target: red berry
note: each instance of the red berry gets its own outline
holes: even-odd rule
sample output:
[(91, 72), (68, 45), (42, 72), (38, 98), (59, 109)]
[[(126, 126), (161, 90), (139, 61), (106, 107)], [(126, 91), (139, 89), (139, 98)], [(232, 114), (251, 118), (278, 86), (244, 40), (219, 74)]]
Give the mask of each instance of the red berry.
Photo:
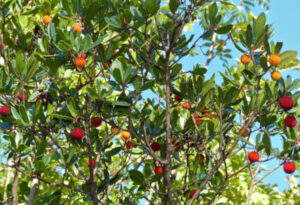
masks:
[(296, 169), (296, 167), (294, 163), (295, 162), (287, 161), (289, 162), (285, 162), (284, 165), (283, 170), (284, 168), (285, 173), (289, 174), (293, 173)]
[(91, 120), (91, 124), (93, 127), (97, 127), (100, 126), (102, 121), (101, 121), (100, 117), (93, 117)]
[(205, 161), (205, 157), (202, 153), (201, 155), (200, 153), (199, 158), (200, 163), (204, 163)]
[(27, 97), (24, 93), (24, 96), (21, 92), (17, 97), (20, 101), (26, 100)]
[[(92, 166), (94, 169), (95, 165), (95, 160), (92, 160)], [(90, 167), (90, 161), (88, 160), (87, 162), (87, 166)]]
[(189, 109), (190, 108), (190, 104), (188, 102), (184, 102), (183, 105), (183, 106), (185, 109)]
[(178, 96), (175, 95), (174, 97), (177, 102), (181, 102), (182, 100), (182, 98)]
[(298, 132), (300, 132), (300, 124), (298, 127)]
[(181, 144), (177, 142), (176, 144), (176, 141), (173, 141), (172, 144), (173, 145), (175, 146), (174, 151), (177, 152), (179, 151), (181, 147), (180, 145)]
[(280, 99), (280, 103), (279, 103), (281, 108), (286, 111), (291, 109), (293, 107), (294, 103), (293, 99), (291, 97), (285, 96)]
[(248, 158), (250, 162), (257, 162), (259, 159), (259, 154), (255, 151), (253, 151), (248, 154)]
[(75, 140), (80, 140), (78, 141), (82, 140), (82, 139), (84, 135), (84, 131), (80, 128), (74, 128), (71, 133), (72, 138)]
[(4, 105), (0, 107), (0, 114), (3, 116), (8, 116), (10, 113), (10, 108), (8, 106)]
[(198, 190), (191, 190), (190, 193), (190, 198), (194, 198), (193, 197), (197, 191)]
[(286, 117), (284, 121), (285, 125), (290, 128), (292, 128), (296, 126), (297, 124), (297, 119), (293, 116), (290, 115)]
[(126, 148), (129, 149), (133, 148), (134, 147), (134, 143), (131, 141), (129, 141), (125, 143)]
[(161, 150), (159, 149), (161, 148), (159, 143), (157, 142), (155, 142), (151, 144), (151, 147), (154, 152)]
[(156, 175), (157, 174), (163, 174), (163, 170), (162, 166), (159, 166), (155, 167), (154, 171)]

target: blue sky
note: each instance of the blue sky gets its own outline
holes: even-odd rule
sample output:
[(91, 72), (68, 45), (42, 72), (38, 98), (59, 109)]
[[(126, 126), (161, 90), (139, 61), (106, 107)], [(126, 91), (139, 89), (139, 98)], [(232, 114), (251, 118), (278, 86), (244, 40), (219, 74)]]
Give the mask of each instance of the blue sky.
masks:
[[(282, 51), (287, 50), (296, 50), (298, 53), (298, 59), (300, 56), (300, 14), (299, 10), (300, 6), (300, 0), (291, 0), (285, 1), (275, 0), (271, 0), (270, 9), (266, 14), (267, 18), (267, 23), (272, 25), (275, 30), (275, 33), (272, 40), (275, 42), (279, 41), (283, 41), (283, 46)], [(286, 175), (281, 167), (276, 171), (267, 177), (264, 181), (272, 185), (277, 184), (279, 190), (289, 189), (289, 184), (285, 180)], [(198, 57), (189, 57), (185, 58), (182, 62), (185, 70), (190, 70), (195, 64), (199, 63), (204, 66), (205, 62), (205, 58), (197, 56)], [(222, 64), (216, 57), (211, 63), (208, 68), (207, 77), (208, 78), (219, 70), (224, 71)], [(232, 55), (233, 59), (229, 60), (229, 65), (237, 65), (236, 57), (237, 59), (243, 54), (234, 48), (228, 47), (233, 50)], [(300, 79), (300, 71), (287, 71), (282, 73), (282, 75), (284, 78), (288, 75), (290, 75), (294, 78)], [(272, 136), (273, 147), (282, 147), (282, 141), (280, 136)], [(272, 160), (266, 164), (269, 169), (276, 167), (282, 161), (276, 160)], [(262, 7), (258, 7), (250, 10), (256, 15), (257, 15), (263, 11)], [(217, 74), (216, 78), (216, 82), (219, 83), (222, 78)], [(266, 76), (267, 78), (270, 76)]]

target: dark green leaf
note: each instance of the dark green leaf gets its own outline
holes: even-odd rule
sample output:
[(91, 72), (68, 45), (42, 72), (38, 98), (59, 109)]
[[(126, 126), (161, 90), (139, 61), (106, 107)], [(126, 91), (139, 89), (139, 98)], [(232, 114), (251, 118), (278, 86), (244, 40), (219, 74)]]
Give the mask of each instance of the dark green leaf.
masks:
[(140, 185), (144, 183), (144, 176), (140, 171), (136, 170), (130, 170), (129, 173), (130, 178), (135, 182), (135, 183)]

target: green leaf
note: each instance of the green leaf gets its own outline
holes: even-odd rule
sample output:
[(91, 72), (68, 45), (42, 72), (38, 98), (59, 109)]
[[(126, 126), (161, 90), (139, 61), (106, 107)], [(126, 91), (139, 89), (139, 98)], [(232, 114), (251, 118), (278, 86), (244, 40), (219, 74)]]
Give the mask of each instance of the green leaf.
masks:
[(274, 53), (279, 54), (283, 45), (283, 42), (277, 42), (277, 44), (276, 44)]
[(56, 42), (56, 29), (54, 23), (50, 23), (48, 26), (48, 33), (50, 33), (50, 35), (54, 42)]
[(102, 43), (102, 42), (107, 36), (107, 34), (105, 34), (101, 36), (94, 42), (93, 43), (90, 47), (89, 49), (91, 49), (97, 46), (101, 43)]
[(24, 59), (24, 55), (22, 50), (18, 50), (17, 54), (16, 55), (16, 69), (18, 73), (22, 74), (22, 73), (25, 68)]
[(32, 79), (36, 72), (38, 68), (39, 63), (37, 59), (33, 56), (35, 54), (32, 54), (32, 55), (27, 66), (28, 66), (27, 69), (26, 75), (24, 80), (26, 81), (24, 82), (27, 82)]
[(42, 160), (46, 167), (48, 165), (51, 159), (50, 155), (46, 154), (45, 154), (42, 159)]
[(43, 153), (46, 153), (47, 141), (42, 141), (38, 146), (38, 151), (37, 149), (36, 157), (39, 157), (45, 154)]
[(297, 55), (297, 51), (286, 51), (282, 53), (281, 52), (280, 57), (281, 60), (279, 66), (282, 65), (283, 65), (290, 62), (291, 60), (295, 59)]
[(227, 33), (232, 29), (233, 25), (231, 24), (224, 26), (217, 29), (216, 32), (216, 33), (221, 34), (226, 34)]
[(216, 17), (218, 10), (217, 5), (218, 4), (214, 3), (210, 5), (209, 10), (209, 19), (212, 26), (215, 22)]
[(267, 35), (265, 35), (264, 40), (264, 45), (265, 49), (267, 52), (267, 54), (270, 54), (271, 52), (270, 45), (269, 44)]
[(41, 172), (45, 169), (45, 163), (44, 165), (43, 161), (35, 161), (34, 163), (34, 167), (36, 171)]
[(71, 48), (71, 44), (66, 41), (62, 40), (61, 40), (56, 44), (54, 45), (60, 50), (65, 52), (69, 52), (67, 51)]
[(67, 13), (67, 14), (71, 15), (72, 14), (71, 11), (72, 13), (70, 6), (72, 6), (72, 4), (67, 0), (63, 0), (61, 1), (62, 5), (62, 9), (64, 9)]
[(261, 67), (265, 70), (263, 71), (266, 71), (268, 70), (267, 59), (267, 58), (263, 56), (263, 57), (260, 58), (260, 63)]
[(72, 121), (75, 120), (71, 117), (65, 115), (57, 114), (52, 114), (53, 117), (59, 119)]
[(91, 35), (85, 35), (85, 37), (84, 37), (82, 46), (81, 51), (84, 53), (86, 53), (90, 48), (92, 44), (92, 40), (90, 36)]
[(247, 52), (246, 51), (240, 47), (234, 39), (232, 35), (230, 34), (231, 39), (234, 45), (237, 49), (243, 53)]
[(255, 32), (256, 39), (260, 37), (260, 36), (264, 34), (264, 32), (266, 21), (266, 17), (264, 13), (261, 13), (254, 22), (254, 26), (253, 24), (254, 30), (254, 34)]
[(155, 80), (150, 80), (152, 81), (148, 81), (141, 87), (141, 91), (146, 90), (153, 87), (155, 84)]
[(111, 16), (113, 17), (104, 17), (106, 23), (110, 25), (112, 27), (117, 28), (121, 28), (121, 24), (119, 22), (117, 17), (115, 16)]
[(30, 122), (29, 119), (29, 118), (26, 111), (24, 106), (22, 105), (19, 107), (19, 111), (21, 115), (23, 120), (28, 124)]
[(26, 126), (27, 126), (27, 125), (18, 112), (15, 107), (12, 107), (11, 110), (11, 112), (13, 116), (16, 120), (16, 121), (19, 125)]
[(78, 110), (76, 109), (76, 105), (74, 99), (71, 97), (67, 99), (66, 103), (68, 108), (70, 112), (73, 117), (77, 117), (78, 115)]
[(246, 38), (246, 42), (248, 47), (250, 48), (252, 44), (253, 39), (252, 28), (250, 24), (247, 25)]
[(263, 140), (262, 141), (264, 145), (265, 150), (268, 156), (269, 155), (271, 154), (272, 145), (271, 147), (271, 142), (269, 134), (265, 132), (263, 136)]
[(222, 102), (224, 105), (229, 104), (234, 100), (235, 100), (238, 95), (240, 91), (240, 90), (235, 87), (231, 87), (227, 92), (225, 98), (223, 102)]
[(115, 147), (117, 148), (113, 148), (112, 150), (106, 152), (105, 154), (108, 158), (109, 157), (113, 156), (119, 153), (123, 148), (121, 147)]
[[(169, 7), (172, 13), (174, 14), (177, 10), (180, 4), (180, 1), (174, 0), (170, 0), (169, 3)], [(146, 2), (149, 1), (151, 5), (152, 0), (146, 0)]]
[(130, 178), (135, 182), (135, 183), (140, 185), (144, 183), (144, 176), (140, 171), (136, 170), (130, 170), (129, 173)]

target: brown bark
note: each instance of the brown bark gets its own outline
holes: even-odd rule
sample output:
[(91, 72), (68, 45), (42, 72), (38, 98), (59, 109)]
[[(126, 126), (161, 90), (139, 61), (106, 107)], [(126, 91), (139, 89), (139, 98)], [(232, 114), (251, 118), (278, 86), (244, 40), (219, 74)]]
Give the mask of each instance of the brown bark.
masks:
[(18, 187), (19, 173), (18, 169), (20, 165), (20, 159), (17, 159), (17, 161), (15, 165), (18, 168), (15, 169), (14, 180), (13, 178), (12, 193), (12, 205), (18, 205)]

